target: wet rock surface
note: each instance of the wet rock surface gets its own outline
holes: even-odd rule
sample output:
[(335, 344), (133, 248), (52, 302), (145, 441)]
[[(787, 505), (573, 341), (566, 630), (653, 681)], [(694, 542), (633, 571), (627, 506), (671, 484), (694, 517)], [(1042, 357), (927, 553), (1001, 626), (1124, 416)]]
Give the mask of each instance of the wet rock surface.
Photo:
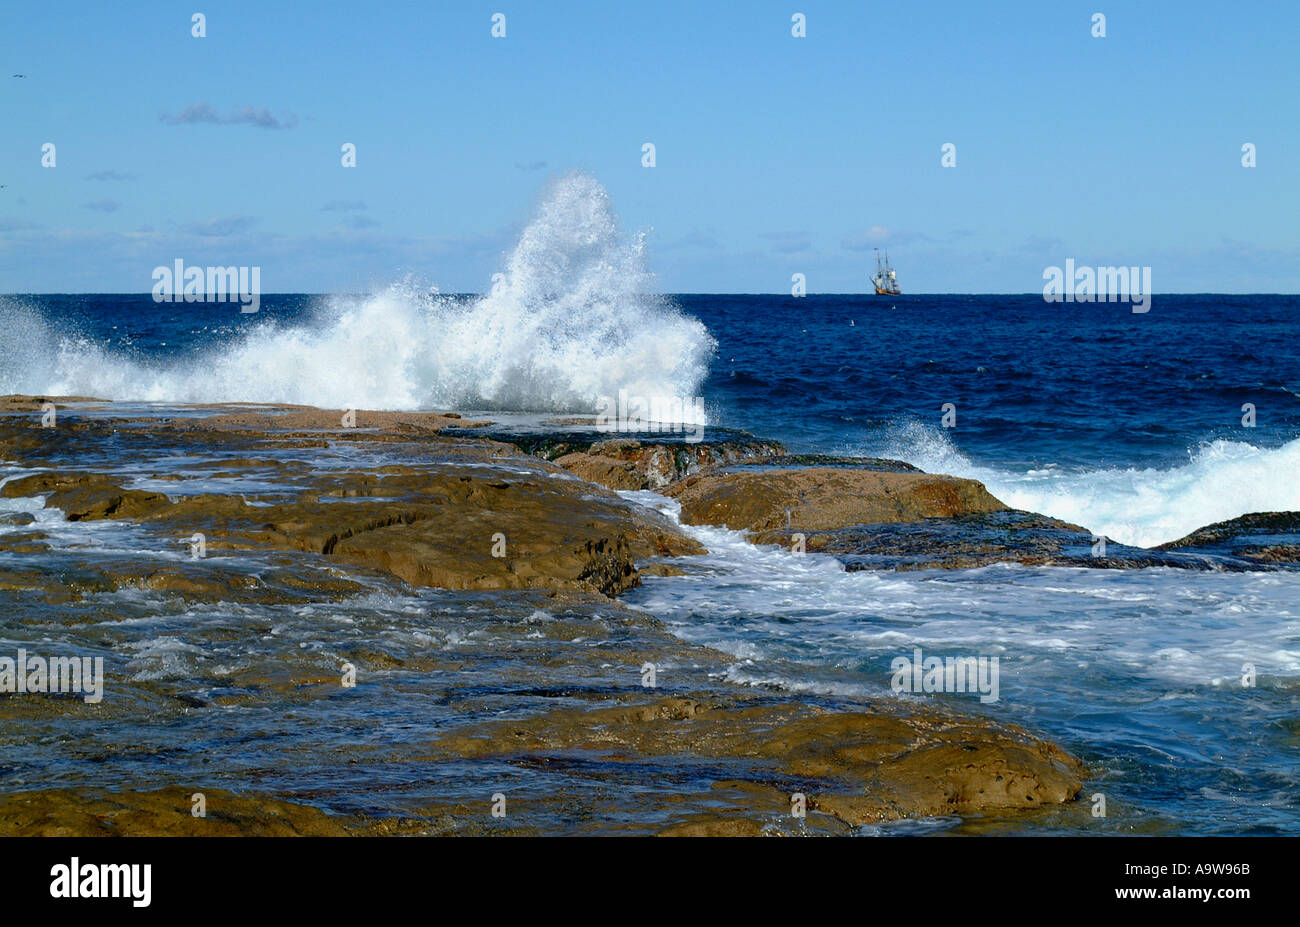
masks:
[(1201, 554), (1221, 558), (1231, 558), (1257, 566), (1300, 567), (1300, 512), (1267, 512), (1249, 514), (1201, 528), (1183, 538), (1160, 546), (1160, 550)]
[(134, 518), (144, 516), (167, 506), (169, 501), (164, 494), (125, 489), (113, 480), (96, 475), (71, 472), (40, 473), (8, 481), (0, 490), (0, 495), (8, 499), (46, 493), (46, 507), (62, 509), (68, 521), (92, 520), (102, 518)]
[(732, 464), (714, 468), (721, 473), (757, 470), (798, 469), (812, 467), (906, 473), (923, 473), (920, 469), (905, 462), (887, 458), (855, 457), (815, 454), (780, 454), (770, 457), (739, 461)]
[[(679, 639), (654, 618), (611, 599), (647, 570), (670, 577), (703, 548), (670, 521), (498, 435), (400, 416), (362, 428), (330, 425), (334, 411), (177, 409), (161, 415), (75, 408), (43, 430), (28, 411), (0, 417), (0, 453), (10, 470), (0, 495), (28, 506), (1, 527), (0, 584), (11, 648), (99, 657), (105, 664), (103, 701), (40, 693), (0, 694), (0, 727), (8, 772), (0, 798), (0, 833), (43, 834), (592, 834), (835, 834), (911, 817), (983, 815), (991, 821), (1071, 804), (1085, 772), (1078, 760), (1034, 735), (943, 701), (869, 698), (754, 692), (723, 681), (732, 657)], [(689, 451), (687, 466), (740, 467), (707, 479), (723, 486), (754, 480), (759, 505), (736, 505), (761, 527), (791, 492), (808, 524), (837, 523), (886, 506), (896, 518), (1001, 506), (979, 486), (876, 463), (806, 465), (761, 442)], [(649, 463), (661, 447), (613, 442), (565, 452), (632, 464), (638, 473), (678, 473)], [(843, 500), (840, 483), (876, 491), (861, 502)], [(194, 792), (207, 797), (208, 819), (189, 815)], [(790, 815), (794, 792), (808, 796), (808, 818)], [(689, 475), (668, 487), (690, 492), (701, 477)], [(505, 818), (491, 815), (496, 794), (508, 798)]]
[[(1009, 562), (1029, 566), (1065, 566), (1110, 569), (1139, 569), (1149, 567), (1212, 570), (1239, 570), (1251, 567), (1238, 560), (1195, 553), (1168, 552), (1128, 546), (1108, 539), (1103, 541), (1079, 526), (1032, 513), (1012, 510), (921, 521), (898, 524), (857, 525), (831, 531), (815, 532), (806, 535), (805, 550), (835, 555), (849, 570), (967, 569)], [(789, 532), (763, 532), (759, 537), (765, 542), (794, 546)]]
[(927, 518), (945, 518), (1006, 510), (1005, 506), (976, 481), (926, 473), (833, 466), (787, 468), (737, 469), (731, 472), (709, 473), (679, 481), (665, 492), (681, 503), (681, 520), (688, 524), (708, 524), (751, 532), (758, 543), (774, 533), (825, 531), (854, 525), (918, 521)]
[[(804, 795), (809, 810), (819, 811), (847, 828), (899, 818), (1039, 807), (1069, 801), (1079, 792), (1082, 765), (1064, 752), (1012, 728), (993, 730), (986, 725), (933, 714), (909, 717), (894, 709), (874, 712), (832, 712), (802, 703), (765, 702), (758, 699), (701, 700), (681, 697), (604, 709), (551, 713), (526, 724), (500, 722), (446, 736), (434, 746), (453, 755), (506, 757), (516, 764), (557, 756), (571, 762), (584, 754), (623, 764), (671, 763), (686, 758), (724, 773), (719, 782), (745, 782), (753, 795), (790, 810), (791, 795)], [(690, 832), (669, 824), (665, 832)], [(761, 829), (761, 820), (750, 818), (749, 826)]]
[(175, 787), (155, 791), (116, 793), (100, 790), (38, 790), (0, 795), (0, 832), (7, 836), (345, 836), (351, 832), (340, 819), (317, 808), (267, 796), (233, 794), (220, 789), (202, 793), (205, 805), (210, 802), (210, 810), (202, 818), (193, 815), (194, 793)]
[[(167, 531), (179, 542), (197, 533), (215, 549), (282, 549), (317, 553), (362, 567), (381, 569), (410, 583), (453, 589), (570, 588), (616, 594), (638, 583), (637, 561), (702, 552), (702, 548), (659, 514), (627, 503), (609, 490), (571, 478), (566, 471), (496, 442), (469, 443), (418, 433), (401, 442), (403, 456), (420, 463), (314, 471), (290, 461), (247, 457), (248, 444), (293, 449), (301, 447), (297, 428), (282, 433), (227, 431), (230, 422), (222, 415), (203, 428), (189, 421), (178, 436), (168, 421), (137, 430), (138, 443), (166, 447), (183, 443), (190, 430), (199, 430), (205, 451), (225, 451), (203, 474), (207, 482), (264, 483), (272, 492), (176, 492), (184, 487), (164, 486), (172, 494), (124, 487), (122, 476), (93, 471), (50, 470), (10, 479), (0, 489), (5, 499), (43, 495), (45, 507), (61, 509), (68, 520), (133, 519)], [(76, 435), (87, 443), (124, 437), (104, 426), (83, 425)], [(390, 433), (365, 434), (338, 427), (336, 433), (352, 441), (392, 444)], [(401, 430), (409, 423), (402, 417), (386, 426)], [(296, 411), (294, 419), (328, 420)], [(257, 422), (275, 418), (262, 412)]]
[(109, 401), (90, 397), (68, 396), (51, 397), (19, 394), (0, 396), (0, 414), (27, 412), (43, 412), (52, 404), (56, 410), (76, 405), (81, 406), (105, 403)]
[(1294, 513), (1246, 517), (1156, 549), (1139, 548), (1096, 536), (1083, 527), (1039, 514), (1010, 509), (974, 480), (925, 473), (905, 463), (886, 459), (833, 457), (822, 455), (780, 455), (710, 468), (672, 484), (663, 493), (680, 501), (682, 523), (712, 525), (745, 531), (750, 542), (836, 556), (849, 570), (967, 569), (999, 563), (1115, 569), (1158, 567), (1199, 570), (1241, 571), (1271, 568), (1300, 560)]
[[(743, 461), (777, 458), (784, 454), (784, 447), (778, 442), (759, 438), (744, 432), (714, 428), (704, 428), (701, 434), (641, 433), (612, 436), (591, 426), (576, 430), (563, 430), (563, 422), (557, 422), (552, 431), (543, 428), (521, 431), (486, 427), (481, 434), (510, 443), (526, 453), (554, 462), (585, 480), (616, 490), (659, 490), (687, 476), (707, 469)], [(463, 435), (467, 432), (452, 431), (448, 434)]]

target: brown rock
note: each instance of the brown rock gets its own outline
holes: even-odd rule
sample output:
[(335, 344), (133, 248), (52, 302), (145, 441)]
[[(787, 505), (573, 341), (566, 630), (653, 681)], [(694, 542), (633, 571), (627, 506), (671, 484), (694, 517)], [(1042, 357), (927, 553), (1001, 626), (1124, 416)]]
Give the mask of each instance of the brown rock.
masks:
[(671, 837), (757, 837), (764, 836), (766, 832), (764, 826), (758, 821), (744, 817), (727, 817), (710, 814), (701, 814), (665, 828), (659, 832), (658, 836)]
[(758, 543), (781, 543), (794, 531), (832, 530), (852, 525), (918, 521), (922, 519), (1002, 511), (1008, 508), (976, 481), (948, 476), (918, 473), (813, 467), (809, 468), (742, 471), (689, 477), (669, 489), (666, 494), (679, 499), (683, 523), (717, 525), (753, 532)]
[[(437, 755), (530, 757), (588, 751), (630, 763), (653, 763), (656, 758), (687, 755), (710, 760), (711, 767), (745, 772), (749, 782), (787, 784), (782, 793), (805, 792), (812, 807), (850, 826), (897, 818), (1029, 809), (1072, 800), (1081, 789), (1082, 763), (1059, 748), (1011, 726), (937, 713), (910, 716), (881, 712), (834, 712), (802, 704), (748, 703), (741, 699), (708, 702), (675, 696), (646, 704), (589, 710), (559, 711), (533, 718), (498, 722), (448, 735), (435, 744)], [(755, 833), (754, 824), (701, 821), (683, 833)], [(762, 788), (749, 791), (763, 799)], [(772, 805), (770, 794), (759, 805)]]
[(101, 474), (87, 473), (53, 472), (32, 475), (10, 481), (0, 488), (0, 494), (10, 498), (48, 493), (45, 502), (46, 507), (62, 509), (68, 521), (93, 520), (107, 518), (138, 518), (169, 504), (168, 498), (163, 494), (125, 489)]
[(115, 484), (103, 483), (81, 488), (52, 493), (46, 500), (46, 507), (62, 509), (68, 521), (94, 520), (108, 518), (139, 518), (168, 505), (169, 501), (166, 496), (158, 493), (123, 489)]
[(1261, 566), (1289, 567), (1300, 564), (1300, 511), (1250, 513), (1225, 521), (1203, 527), (1180, 539), (1161, 545), (1156, 549), (1232, 557)]
[[(317, 808), (265, 796), (237, 795), (221, 789), (173, 787), (156, 791), (111, 793), (100, 790), (49, 789), (0, 795), (0, 835), (15, 836), (347, 836), (350, 832), (342, 820)], [(193, 817), (192, 794), (201, 791), (206, 801), (206, 817)]]
[(526, 477), (504, 478), (487, 470), (468, 474), (463, 469), (432, 464), (425, 468), (388, 467), (383, 473), (363, 472), (333, 478), (326, 493), (305, 493), (298, 502), (255, 507), (225, 496), (193, 496), (147, 514), (148, 520), (175, 522), (178, 537), (201, 530), (217, 545), (311, 551), (357, 565), (383, 570), (413, 584), (455, 589), (571, 589), (616, 594), (640, 583), (637, 560), (702, 553), (704, 549), (662, 518), (628, 504), (609, 491), (539, 471)]
[(48, 552), (51, 548), (44, 540), (48, 537), (44, 532), (36, 531), (0, 534), (0, 551), (16, 554), (31, 554)]
[[(556, 463), (586, 480), (617, 490), (659, 490), (686, 476), (708, 468), (740, 462), (775, 457), (785, 451), (779, 442), (755, 438), (744, 433), (724, 433), (714, 439), (692, 443), (680, 441), (655, 441), (644, 438), (616, 438), (595, 442), (586, 447), (554, 458)], [(550, 445), (538, 449), (545, 454)]]
[(0, 415), (9, 412), (23, 412), (42, 411), (44, 406), (48, 403), (61, 407), (68, 403), (100, 403), (108, 401), (91, 397), (69, 396), (41, 396), (17, 394), (0, 396)]
[[(25, 755), (82, 718), (118, 732), (77, 750), (60, 788), (0, 797), (0, 834), (444, 833), (845, 833), (861, 822), (899, 817), (1013, 811), (1066, 800), (1078, 789), (1078, 761), (1019, 729), (897, 699), (854, 700), (740, 690), (722, 681), (732, 658), (683, 641), (647, 614), (607, 599), (649, 571), (675, 571), (654, 559), (701, 551), (671, 523), (514, 445), (399, 416), (372, 428), (336, 429), (331, 412), (288, 410), (295, 418), (209, 420), (204, 428), (186, 410), (132, 419), (72, 417), (45, 431), (15, 415), (0, 423), (0, 456), (51, 469), (4, 487), (4, 494), (57, 496), (82, 517), (132, 517), (161, 556), (128, 557), (96, 549), (61, 551), (54, 583), (48, 563), (7, 556), (0, 583), (19, 604), (15, 621), (58, 613), (87, 640), (125, 655), (156, 629), (121, 620), (139, 614), (138, 596), (98, 596), (127, 586), (161, 591), (158, 615), (180, 615), (178, 599), (229, 605), (176, 629), (193, 648), (180, 672), (152, 673), (153, 663), (110, 669), (113, 697), (101, 703), (28, 695), (0, 700), (0, 713)], [(412, 623), (382, 620), (336, 635), (327, 653), (304, 647), (263, 609), (226, 621), (236, 605), (322, 603), (397, 587), (375, 571), (458, 589), (510, 589), (505, 595), (440, 596)], [(410, 714), (412, 738), (284, 738), (256, 718), (285, 719), (301, 706), (359, 694), (408, 712), (439, 703), (435, 724)], [(230, 793), (190, 780), (210, 763), (185, 737), (195, 729), (248, 751), (268, 783), (298, 782), (291, 795)], [(680, 472), (654, 448), (616, 440), (562, 450), (646, 477)], [(196, 496), (179, 480), (172, 501), (123, 488), (151, 467), (214, 481)], [(648, 696), (638, 683), (645, 663), (657, 664), (677, 698)], [(500, 787), (510, 792), (510, 819), (491, 819), (485, 799)], [(764, 455), (749, 474), (717, 474), (717, 479), (783, 479)], [(195, 531), (206, 534), (208, 557), (192, 560), (178, 555)], [(361, 693), (340, 692), (340, 660), (359, 669)], [(411, 763), (409, 776), (365, 776), (380, 764)], [(808, 795), (808, 818), (790, 818), (790, 793)], [(374, 783), (364, 803), (338, 776)], [(208, 818), (190, 817), (190, 795), (207, 795)], [(332, 816), (329, 805), (370, 808), (365, 818)], [(210, 411), (237, 417), (277, 412), (227, 407)], [(163, 791), (102, 791), (106, 768), (120, 788)], [(830, 466), (823, 461), (785, 460), (783, 468)], [(492, 557), (493, 534), (505, 536), (505, 557)], [(69, 471), (91, 465), (123, 468), (107, 474)], [(43, 609), (48, 602), (79, 602), (74, 609)], [(500, 776), (504, 765), (538, 775)], [(291, 450), (329, 446), (325, 455)], [(160, 731), (142, 742), (131, 731)]]
[(110, 482), (110, 478), (102, 474), (96, 473), (69, 471), (51, 471), (38, 473), (10, 480), (0, 487), (0, 495), (9, 498), (28, 497), (58, 491), (62, 491)]
[(251, 430), (261, 432), (284, 431), (334, 431), (341, 432), (377, 430), (388, 432), (436, 432), (446, 427), (477, 428), (491, 424), (485, 421), (468, 421), (459, 416), (429, 412), (405, 412), (381, 410), (354, 410), (348, 424), (344, 425), (345, 410), (328, 410), (303, 406), (267, 406), (262, 408), (238, 410), (208, 417), (174, 420), (170, 424), (176, 427), (209, 430)]
[(629, 490), (639, 490), (649, 488), (649, 478), (647, 472), (640, 468), (637, 462), (618, 458), (584, 453), (571, 453), (558, 458), (555, 462), (584, 480), (618, 491)]
[[(55, 471), (15, 479), (0, 489), (6, 497), (46, 494), (45, 506), (62, 509), (70, 521), (123, 517), (173, 525), (172, 534), (179, 539), (202, 531), (212, 549), (249, 547), (304, 551), (327, 555), (352, 564), (383, 570), (412, 584), (457, 589), (574, 589), (615, 595), (640, 583), (637, 561), (702, 553), (703, 548), (662, 517), (627, 503), (608, 490), (560, 476), (554, 465), (532, 460), (530, 474), (506, 478), (492, 468), (469, 469), (442, 459), (419, 467), (392, 466), (317, 479), (317, 488), (300, 494), (297, 501), (255, 506), (239, 495), (198, 494), (180, 497), (173, 503), (163, 494), (124, 489), (101, 474)], [(172, 584), (170, 591), (199, 593), (198, 580), (161, 577), (158, 582)]]

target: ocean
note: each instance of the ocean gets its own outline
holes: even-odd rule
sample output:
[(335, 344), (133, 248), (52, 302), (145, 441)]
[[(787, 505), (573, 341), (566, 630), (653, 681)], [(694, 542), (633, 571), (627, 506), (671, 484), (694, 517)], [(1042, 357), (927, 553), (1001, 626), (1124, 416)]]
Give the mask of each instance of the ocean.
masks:
[[(1248, 512), (1300, 508), (1295, 478), (1300, 461), (1300, 296), (1156, 295), (1147, 314), (1132, 313), (1125, 303), (1046, 304), (1040, 295), (837, 296), (565, 294), (538, 307), (536, 293), (445, 297), (405, 284), (368, 296), (267, 295), (258, 314), (243, 315), (234, 304), (161, 305), (145, 294), (0, 297), (0, 322), (9, 342), (0, 363), (0, 391), (175, 402), (286, 402), (339, 408), (592, 412), (597, 398), (623, 389), (645, 396), (702, 397), (710, 423), (782, 440), (792, 451), (874, 455), (902, 459), (927, 470), (977, 478), (1008, 504), (1073, 521), (1121, 542), (1148, 545), (1170, 541), (1204, 525)], [(955, 428), (940, 424), (948, 402), (955, 408)], [(1254, 409), (1253, 426), (1242, 425), (1247, 403)]]
[[(615, 384), (655, 394), (703, 396), (709, 423), (782, 440), (792, 451), (894, 457), (927, 470), (977, 478), (1007, 504), (1062, 518), (1125, 543), (1152, 546), (1241, 513), (1300, 509), (1300, 299), (1294, 296), (1157, 295), (1146, 315), (1119, 304), (1048, 305), (1037, 295), (778, 296), (689, 294), (641, 298), (638, 313), (616, 313), (592, 298), (535, 312), (501, 295), (442, 297), (405, 283), (369, 296), (269, 295), (255, 316), (228, 305), (160, 306), (147, 295), (10, 296), (0, 301), (6, 347), (0, 361), (0, 393), (84, 395), (140, 402), (286, 402), (349, 408), (458, 409), (468, 412), (590, 412), (592, 399)], [(794, 558), (720, 528), (687, 527), (711, 552), (686, 576), (650, 577), (624, 601), (667, 622), (679, 637), (730, 653), (729, 685), (849, 699), (886, 690), (891, 659), (921, 646), (928, 655), (998, 655), (1002, 679), (998, 702), (969, 707), (1053, 738), (1091, 765), (1083, 797), (1107, 796), (1106, 818), (1051, 816), (987, 825), (997, 832), (1294, 833), (1300, 815), (1300, 572), (1233, 573), (998, 565), (966, 570), (847, 572), (829, 556)], [(137, 595), (130, 612), (148, 631), (120, 642), (135, 652), (129, 669), (144, 678), (191, 672), (200, 660)], [(332, 625), (310, 611), (259, 615), (241, 605), (241, 623), (290, 625), (300, 646), (327, 647)], [(58, 525), (69, 543), (131, 547), (128, 527)], [(347, 604), (346, 613), (390, 622), (413, 607), (391, 593)], [(948, 820), (908, 823), (910, 830), (979, 830), (979, 822)], [(43, 775), (81, 780), (68, 767), (32, 759)], [(454, 595), (422, 589), (415, 598), (447, 610)], [(650, 492), (639, 500), (672, 514), (675, 504)], [(1254, 688), (1239, 683), (1246, 663), (1257, 668)], [(956, 408), (955, 426), (940, 424), (945, 402)], [(210, 608), (185, 620), (229, 620)], [(1245, 403), (1255, 406), (1255, 427), (1242, 425)], [(76, 629), (49, 629), (74, 644)]]

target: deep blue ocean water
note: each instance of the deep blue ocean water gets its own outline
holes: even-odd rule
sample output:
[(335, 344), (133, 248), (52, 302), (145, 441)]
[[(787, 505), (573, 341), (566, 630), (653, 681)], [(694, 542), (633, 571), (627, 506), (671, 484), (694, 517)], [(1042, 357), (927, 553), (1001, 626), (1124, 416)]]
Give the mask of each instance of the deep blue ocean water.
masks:
[[(1125, 303), (1046, 304), (1039, 294), (1001, 295), (804, 296), (682, 294), (671, 301), (705, 325), (718, 343), (701, 390), (717, 423), (783, 439), (799, 451), (848, 448), (879, 441), (909, 422), (939, 425), (943, 403), (955, 404), (960, 448), (976, 462), (1000, 466), (1167, 466), (1185, 460), (1190, 450), (1215, 439), (1241, 440), (1272, 449), (1300, 435), (1300, 296), (1156, 295), (1148, 314), (1133, 313)], [(147, 295), (74, 295), (7, 298), (40, 311), (58, 340), (84, 343), (146, 366), (180, 364), (237, 342), (269, 324), (312, 329), (324, 296), (264, 295), (259, 313), (244, 315), (233, 304), (157, 304)], [(11, 342), (0, 368), (0, 390), (39, 386), (18, 363), (30, 359), (29, 345)], [(1256, 405), (1256, 427), (1244, 432), (1242, 404)], [(426, 400), (433, 405), (443, 398), (430, 389)]]
[[(682, 296), (678, 303), (707, 324), (720, 343), (705, 395), (716, 396), (725, 420), (764, 434), (776, 434), (807, 450), (867, 443), (907, 420), (939, 424), (943, 403), (955, 404), (960, 447), (977, 462), (1007, 467), (1168, 465), (1185, 460), (1188, 450), (1210, 440), (1248, 438), (1254, 444), (1275, 448), (1300, 435), (1300, 296), (1154, 296), (1150, 311), (1140, 315), (1121, 303), (1046, 304), (1040, 294), (1003, 296), (828, 296), (822, 297)], [(1241, 406), (1249, 401), (1258, 408), (1255, 430), (1243, 432)]]

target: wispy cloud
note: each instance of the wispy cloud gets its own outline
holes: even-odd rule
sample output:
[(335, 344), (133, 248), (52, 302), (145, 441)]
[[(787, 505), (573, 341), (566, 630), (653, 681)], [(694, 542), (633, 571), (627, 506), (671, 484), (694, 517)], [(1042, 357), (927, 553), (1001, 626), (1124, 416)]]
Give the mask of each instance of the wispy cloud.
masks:
[(213, 219), (205, 222), (191, 223), (182, 227), (182, 231), (191, 234), (204, 237), (225, 237), (242, 233), (252, 228), (258, 222), (255, 218), (244, 216), (233, 216)]
[(116, 211), (122, 205), (114, 200), (107, 198), (88, 202), (83, 204), (83, 208), (94, 211), (109, 213)]
[(761, 237), (772, 242), (771, 248), (774, 253), (783, 254), (790, 254), (803, 253), (812, 251), (812, 246), (807, 234), (802, 231), (775, 231), (761, 234)]
[(715, 251), (722, 250), (725, 246), (716, 236), (711, 228), (704, 230), (694, 230), (679, 238), (669, 241), (657, 246), (655, 250), (662, 252), (669, 252), (681, 250), (690, 251)]
[(543, 170), (548, 166), (546, 161), (542, 160), (528, 162), (522, 162), (516, 161), (514, 166), (519, 170), (528, 171), (532, 171)]
[(196, 124), (237, 125), (251, 125), (259, 128), (274, 129), (290, 129), (297, 125), (298, 117), (292, 113), (286, 113), (277, 118), (268, 108), (245, 105), (233, 108), (228, 116), (221, 116), (207, 101), (189, 104), (177, 115), (162, 114), (159, 120), (169, 125)]
[(843, 249), (853, 251), (864, 251), (885, 245), (900, 245), (910, 243), (934, 241), (929, 235), (912, 231), (893, 229), (879, 225), (874, 225), (864, 231), (855, 232), (843, 237), (841, 244)]
[(323, 211), (359, 211), (367, 209), (367, 205), (364, 201), (354, 200), (331, 200), (322, 207)]
[(137, 178), (135, 174), (127, 172), (121, 172), (114, 170), (106, 170), (93, 173), (87, 175), (85, 179), (97, 181), (133, 181)]
[(344, 224), (351, 228), (359, 230), (378, 226), (380, 223), (371, 217), (359, 215), (351, 215), (345, 219)]
[(0, 232), (14, 232), (35, 230), (44, 228), (45, 226), (23, 219), (0, 217)]
[(1035, 234), (1025, 238), (1019, 249), (1022, 253), (1039, 254), (1064, 250), (1067, 244), (1061, 237)]

